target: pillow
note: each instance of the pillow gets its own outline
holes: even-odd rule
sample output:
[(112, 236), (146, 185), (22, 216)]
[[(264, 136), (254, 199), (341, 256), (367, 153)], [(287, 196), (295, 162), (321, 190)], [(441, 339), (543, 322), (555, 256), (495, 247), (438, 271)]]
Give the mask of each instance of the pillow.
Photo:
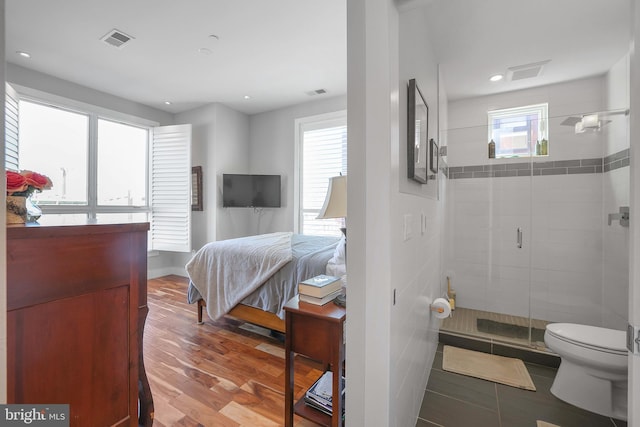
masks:
[(346, 237), (342, 236), (336, 247), (334, 251), (333, 257), (328, 261), (326, 269), (326, 274), (332, 276), (341, 277), (346, 274)]

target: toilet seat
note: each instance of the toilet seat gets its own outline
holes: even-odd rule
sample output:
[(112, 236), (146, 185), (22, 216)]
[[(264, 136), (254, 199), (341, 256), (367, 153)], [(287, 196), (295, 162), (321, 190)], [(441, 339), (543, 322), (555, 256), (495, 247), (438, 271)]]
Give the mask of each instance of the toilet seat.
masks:
[(626, 341), (626, 332), (593, 326), (567, 323), (554, 323), (546, 326), (547, 333), (560, 340), (565, 341), (578, 346), (608, 353), (627, 356)]

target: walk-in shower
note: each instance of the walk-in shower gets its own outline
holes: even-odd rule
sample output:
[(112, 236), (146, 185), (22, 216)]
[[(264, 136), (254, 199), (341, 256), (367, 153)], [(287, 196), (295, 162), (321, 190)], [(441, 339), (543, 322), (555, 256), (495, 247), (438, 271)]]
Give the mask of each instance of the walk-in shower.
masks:
[[(452, 317), (442, 322), (441, 331), (473, 336), (542, 349), (544, 329), (548, 322), (571, 322), (623, 330), (626, 326), (628, 283), (629, 132), (627, 58), (623, 58), (607, 75), (511, 93), (448, 102), (448, 129), (440, 133), (443, 171), (446, 175), (443, 196), (446, 209), (446, 226), (442, 272), (444, 294), (448, 276), (456, 293), (456, 309)], [(528, 110), (518, 117), (518, 107), (547, 106), (547, 117), (529, 114)], [(516, 121), (505, 125), (506, 118), (495, 113), (492, 121), (491, 112), (515, 112)], [(495, 134), (496, 152), (492, 155), (488, 147)]]

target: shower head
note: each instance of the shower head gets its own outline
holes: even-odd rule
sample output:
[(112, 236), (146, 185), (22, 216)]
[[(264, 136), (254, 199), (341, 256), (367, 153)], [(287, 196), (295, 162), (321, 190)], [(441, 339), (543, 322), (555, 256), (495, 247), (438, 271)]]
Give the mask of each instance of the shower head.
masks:
[(561, 125), (574, 127), (576, 133), (582, 133), (588, 130), (593, 131), (599, 131), (603, 125), (604, 126), (611, 122), (613, 120), (603, 120), (603, 118), (618, 115), (629, 115), (629, 109), (625, 109), (623, 110), (618, 110), (590, 113), (586, 113), (579, 116), (569, 116), (559, 124)]

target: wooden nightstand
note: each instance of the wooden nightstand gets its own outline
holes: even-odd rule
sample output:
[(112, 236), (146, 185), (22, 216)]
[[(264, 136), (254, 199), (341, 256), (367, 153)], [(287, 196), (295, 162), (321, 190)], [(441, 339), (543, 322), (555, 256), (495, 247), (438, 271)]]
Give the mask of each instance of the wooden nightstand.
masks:
[(294, 413), (304, 418), (325, 426), (339, 427), (343, 425), (342, 421), (343, 405), (342, 399), (334, 399), (333, 416), (329, 416), (306, 405), (301, 398), (295, 405), (293, 401), (294, 395), (294, 352), (321, 362), (333, 372), (333, 396), (341, 396), (342, 391), (339, 379), (344, 375), (343, 363), (345, 359), (344, 327), (346, 316), (346, 309), (338, 306), (331, 302), (322, 306), (318, 306), (303, 302), (296, 296), (285, 305), (286, 338), (285, 399), (285, 427), (292, 427)]

